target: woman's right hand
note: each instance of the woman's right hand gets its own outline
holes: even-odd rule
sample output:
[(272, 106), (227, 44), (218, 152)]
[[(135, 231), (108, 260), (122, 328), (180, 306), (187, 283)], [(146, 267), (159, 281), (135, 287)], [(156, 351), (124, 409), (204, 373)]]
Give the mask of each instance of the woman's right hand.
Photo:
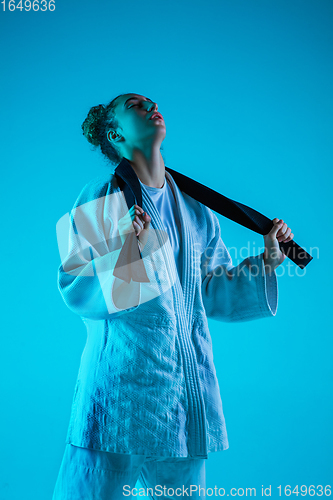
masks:
[(124, 217), (119, 220), (118, 225), (119, 233), (124, 244), (127, 235), (130, 231), (130, 224), (132, 223), (134, 230), (139, 242), (141, 251), (144, 247), (148, 240), (148, 233), (150, 225), (151, 218), (142, 208), (135, 204), (130, 209)]

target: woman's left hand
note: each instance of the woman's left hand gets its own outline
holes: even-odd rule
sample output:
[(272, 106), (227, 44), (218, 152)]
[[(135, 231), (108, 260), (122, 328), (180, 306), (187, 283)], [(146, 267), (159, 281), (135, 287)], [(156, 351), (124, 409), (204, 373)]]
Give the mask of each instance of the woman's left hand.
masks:
[(291, 230), (287, 225), (282, 219), (275, 218), (273, 221), (274, 225), (270, 232), (266, 235), (264, 235), (265, 249), (264, 253), (264, 257), (265, 271), (267, 273), (272, 273), (284, 260), (286, 256), (279, 248), (279, 241), (287, 242), (293, 239), (294, 235)]

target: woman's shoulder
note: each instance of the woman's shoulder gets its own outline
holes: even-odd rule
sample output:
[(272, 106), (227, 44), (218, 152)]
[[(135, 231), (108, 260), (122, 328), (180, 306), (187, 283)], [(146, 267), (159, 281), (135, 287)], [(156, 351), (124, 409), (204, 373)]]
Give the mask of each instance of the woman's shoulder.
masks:
[(115, 191), (119, 190), (119, 189), (113, 172), (112, 174), (101, 175), (90, 180), (84, 186), (81, 190), (74, 204), (74, 208), (80, 206), (97, 199), (105, 197)]

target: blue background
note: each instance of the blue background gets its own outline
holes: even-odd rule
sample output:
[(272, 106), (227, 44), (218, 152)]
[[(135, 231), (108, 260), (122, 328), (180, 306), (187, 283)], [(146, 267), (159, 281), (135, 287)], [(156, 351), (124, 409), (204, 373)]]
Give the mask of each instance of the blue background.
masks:
[[(295, 241), (315, 257), (304, 271), (287, 259), (278, 269), (279, 300), (277, 317), (233, 325), (210, 320), (216, 367), (219, 380), (230, 445), (227, 451), (211, 454), (207, 462), (207, 487), (257, 488), (272, 486), (272, 497), (277, 497), (277, 485), (332, 485), (332, 282), (330, 270), (333, 107), (332, 78), (333, 1), (307, 0), (139, 1), (56, 1), (55, 12), (4, 12), (0, 3), (1, 61), (1, 190), (3, 238), (1, 376), (1, 465), (0, 500), (50, 500), (63, 454), (73, 392), (86, 336), (84, 323), (66, 307), (57, 289), (56, 276), (60, 261), (55, 230), (57, 221), (71, 209), (81, 189), (91, 178), (114, 171), (81, 135), (81, 124), (91, 106), (107, 102), (120, 93), (137, 92), (156, 101), (168, 127), (163, 147), (166, 165), (264, 213), (268, 218), (282, 217), (295, 234)], [(249, 254), (259, 254), (263, 248), (263, 237), (219, 216), (223, 239), (236, 265)]]

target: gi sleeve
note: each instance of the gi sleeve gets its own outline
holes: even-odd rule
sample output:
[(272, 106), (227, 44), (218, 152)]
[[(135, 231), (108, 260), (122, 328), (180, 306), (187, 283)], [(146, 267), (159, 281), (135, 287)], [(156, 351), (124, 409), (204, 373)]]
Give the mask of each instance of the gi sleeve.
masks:
[(248, 321), (276, 315), (278, 298), (277, 277), (275, 271), (269, 274), (265, 273), (263, 257), (264, 253), (244, 259), (238, 266), (234, 267), (230, 255), (221, 238), (221, 232), (219, 222), (215, 214), (210, 209), (211, 221), (211, 229), (208, 233), (208, 243), (201, 257), (202, 297), (207, 317), (225, 322), (237, 322)]
[(140, 283), (131, 281), (127, 283), (113, 275), (114, 271), (123, 243), (117, 228), (117, 220), (120, 212), (119, 207), (121, 194), (105, 195), (105, 189), (89, 189), (85, 187), (71, 212), (61, 218), (57, 225), (57, 232), (58, 244), (62, 262), (58, 269), (58, 288), (64, 301), (70, 310), (83, 317), (95, 320), (110, 319), (122, 314), (134, 311), (140, 305)]

